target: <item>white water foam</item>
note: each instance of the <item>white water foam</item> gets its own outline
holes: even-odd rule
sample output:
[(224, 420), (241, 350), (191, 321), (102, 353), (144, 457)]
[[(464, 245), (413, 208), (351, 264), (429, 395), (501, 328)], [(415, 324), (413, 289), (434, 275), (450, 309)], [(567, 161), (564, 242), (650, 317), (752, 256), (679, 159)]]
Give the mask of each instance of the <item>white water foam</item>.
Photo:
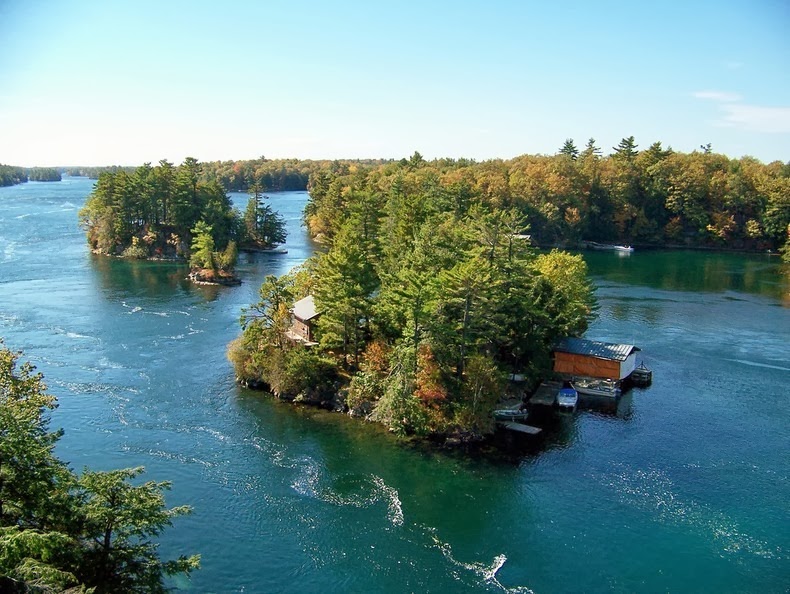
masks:
[(508, 587), (499, 582), (497, 574), (507, 561), (506, 555), (502, 554), (495, 556), (492, 562), (488, 564), (477, 562), (468, 563), (457, 560), (453, 555), (450, 544), (442, 541), (435, 535), (435, 530), (429, 529), (430, 534), (435, 546), (452, 565), (468, 571), (478, 576), (484, 584), (493, 586), (504, 592), (516, 594), (534, 594), (533, 590), (525, 586)]
[(402, 507), (402, 503), (399, 497), (398, 491), (394, 488), (386, 484), (382, 478), (377, 476), (373, 475), (373, 483), (377, 488), (379, 493), (383, 495), (388, 504), (388, 518), (393, 525), (400, 526), (404, 524), (404, 516)]
[(374, 475), (348, 477), (358, 487), (353, 494), (341, 494), (327, 484), (325, 469), (311, 456), (289, 457), (284, 448), (267, 441), (253, 438), (252, 442), (254, 447), (268, 454), (271, 461), (278, 467), (298, 471), (291, 482), (291, 488), (300, 495), (339, 506), (349, 506), (359, 508), (368, 508), (382, 502), (387, 504), (387, 519), (395, 526), (402, 526), (404, 522), (404, 513), (398, 491), (387, 484), (381, 477)]
[(757, 367), (772, 369), (782, 371), (790, 372), (790, 368), (782, 366), (762, 363), (756, 362), (740, 359), (735, 359), (727, 358), (723, 360), (725, 360), (750, 366)]
[(666, 473), (660, 470), (652, 470), (632, 469), (622, 466), (621, 470), (602, 478), (604, 484), (614, 489), (622, 502), (655, 515), (659, 521), (679, 525), (686, 525), (709, 534), (713, 543), (720, 543), (721, 549), (726, 554), (746, 553), (768, 559), (782, 559), (785, 555), (780, 547), (774, 547), (742, 531), (736, 522), (729, 518), (725, 513), (711, 509), (707, 506), (693, 501), (684, 500), (677, 492), (672, 481)]

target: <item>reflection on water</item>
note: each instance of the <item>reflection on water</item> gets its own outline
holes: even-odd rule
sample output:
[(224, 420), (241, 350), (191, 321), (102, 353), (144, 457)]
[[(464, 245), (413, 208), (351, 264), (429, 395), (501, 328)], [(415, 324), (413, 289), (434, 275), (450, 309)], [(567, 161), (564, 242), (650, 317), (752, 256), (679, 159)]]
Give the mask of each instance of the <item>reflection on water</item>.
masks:
[(612, 253), (593, 251), (584, 252), (584, 258), (592, 275), (602, 280), (632, 285), (639, 285), (669, 291), (716, 293), (728, 291), (753, 294), (784, 300), (790, 290), (790, 280), (787, 274), (787, 268), (777, 256), (733, 253), (721, 253), (702, 251), (648, 251), (636, 251), (631, 257), (621, 258)]
[(143, 294), (153, 297), (169, 296), (179, 290), (184, 291), (188, 290), (193, 285), (186, 278), (189, 271), (188, 267), (185, 263), (169, 262), (145, 261), (110, 257), (91, 254), (91, 269), (96, 273), (101, 286), (110, 299), (115, 299), (118, 295)]

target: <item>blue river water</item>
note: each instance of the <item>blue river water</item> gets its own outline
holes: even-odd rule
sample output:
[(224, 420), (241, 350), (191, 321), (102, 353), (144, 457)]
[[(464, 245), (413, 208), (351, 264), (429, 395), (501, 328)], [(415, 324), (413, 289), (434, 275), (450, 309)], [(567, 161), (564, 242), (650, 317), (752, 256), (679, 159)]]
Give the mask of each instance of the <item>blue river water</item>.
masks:
[[(314, 248), (300, 224), (306, 193), (272, 194), (270, 204), (288, 220), (288, 253), (244, 256), (239, 269), (245, 283), (231, 288), (196, 287), (185, 281), (187, 269), (173, 263), (124, 261), (91, 255), (76, 217), (93, 184), (89, 179), (67, 177), (60, 183), (32, 183), (0, 189), (0, 337), (36, 364), (59, 401), (52, 425), (66, 429), (57, 453), (76, 469), (146, 466), (145, 479), (172, 480), (169, 505), (192, 504), (195, 513), (179, 520), (160, 538), (162, 556), (201, 552), (203, 569), (173, 585), (190, 592), (786, 592), (790, 581), (790, 403), (790, 286), (777, 257), (689, 252), (584, 253), (597, 287), (600, 309), (587, 337), (636, 344), (654, 373), (653, 386), (626, 394), (615, 411), (587, 410), (549, 422), (542, 434), (507, 456), (470, 456), (401, 443), (379, 428), (332, 413), (290, 406), (236, 386), (224, 349), (238, 333), (239, 310), (254, 301), (265, 274), (282, 274), (311, 254)], [(245, 195), (232, 195), (243, 208)]]

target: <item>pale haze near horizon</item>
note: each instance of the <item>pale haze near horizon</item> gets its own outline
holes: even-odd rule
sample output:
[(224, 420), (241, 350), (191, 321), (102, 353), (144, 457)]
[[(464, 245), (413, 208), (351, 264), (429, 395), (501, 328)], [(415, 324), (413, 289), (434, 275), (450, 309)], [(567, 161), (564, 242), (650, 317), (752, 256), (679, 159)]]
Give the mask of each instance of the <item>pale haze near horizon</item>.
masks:
[(34, 1), (0, 0), (0, 163), (23, 166), (134, 165), (166, 159), (178, 163), (189, 155), (203, 161), (259, 158), (402, 158), (417, 150), (426, 157), (510, 158), (527, 153), (554, 154), (568, 137), (581, 149), (591, 136), (606, 154), (623, 138), (633, 135), (641, 150), (656, 141), (686, 153), (710, 142), (714, 151), (733, 157), (751, 155), (765, 162), (790, 160), (790, 3), (769, 0), (717, 2), (563, 2), (552, 6), (538, 2), (156, 2)]

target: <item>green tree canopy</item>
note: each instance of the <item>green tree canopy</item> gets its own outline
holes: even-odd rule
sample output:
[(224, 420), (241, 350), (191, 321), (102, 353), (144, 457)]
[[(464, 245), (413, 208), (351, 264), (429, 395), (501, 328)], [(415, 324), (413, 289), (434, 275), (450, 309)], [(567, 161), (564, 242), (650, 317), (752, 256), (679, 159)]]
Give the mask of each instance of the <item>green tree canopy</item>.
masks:
[(86, 471), (79, 477), (54, 455), (54, 446), (62, 432), (49, 430), (49, 413), (56, 405), (56, 399), (48, 393), (42, 377), (29, 363), (18, 364), (19, 356), (0, 343), (0, 591), (13, 593), (62, 591), (106, 593), (165, 592), (164, 577), (178, 573), (189, 573), (200, 565), (197, 555), (164, 562), (159, 557), (153, 540), (176, 517), (191, 511), (187, 506), (166, 509), (163, 494), (170, 484), (151, 482), (136, 486), (130, 482), (142, 473), (142, 468), (103, 472)]

